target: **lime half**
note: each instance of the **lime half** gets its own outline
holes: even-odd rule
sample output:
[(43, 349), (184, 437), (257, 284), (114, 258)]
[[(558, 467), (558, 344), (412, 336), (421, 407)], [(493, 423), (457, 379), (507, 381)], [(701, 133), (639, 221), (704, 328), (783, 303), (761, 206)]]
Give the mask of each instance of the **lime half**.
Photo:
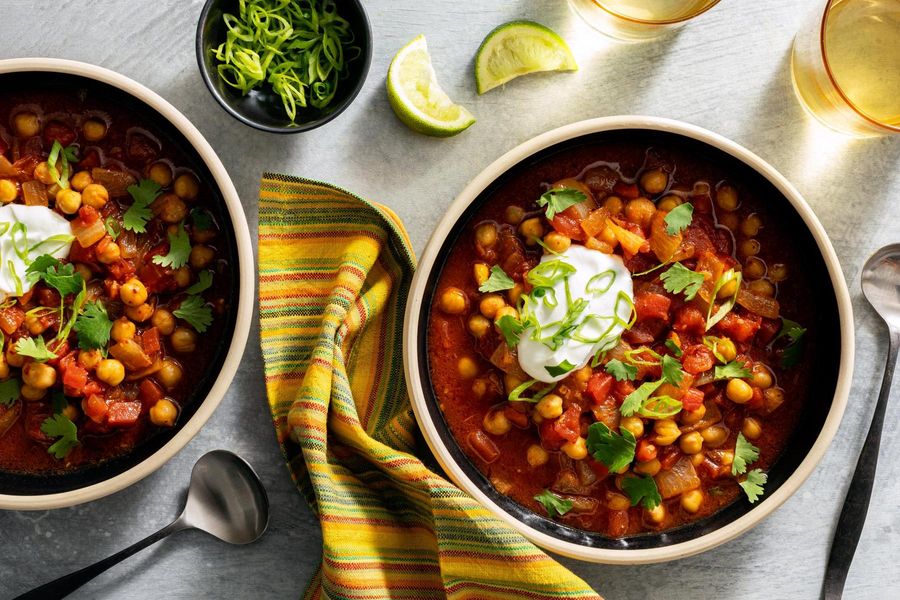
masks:
[(573, 71), (579, 68), (566, 42), (552, 30), (536, 22), (519, 20), (507, 23), (498, 27), (488, 34), (479, 48), (475, 61), (475, 75), (478, 94), (482, 94), (519, 76), (535, 72), (550, 71)]
[(413, 130), (431, 136), (446, 137), (458, 134), (476, 122), (474, 116), (465, 108), (452, 102), (437, 82), (424, 35), (419, 35), (399, 51), (393, 59), (389, 68), (387, 80), (387, 91), (390, 104), (399, 119)]

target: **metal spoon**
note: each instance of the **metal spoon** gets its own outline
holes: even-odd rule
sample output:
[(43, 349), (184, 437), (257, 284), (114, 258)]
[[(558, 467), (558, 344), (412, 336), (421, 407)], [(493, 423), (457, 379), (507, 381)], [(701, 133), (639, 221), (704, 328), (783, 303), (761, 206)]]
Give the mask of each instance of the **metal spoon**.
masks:
[(827, 600), (837, 600), (841, 598), (845, 582), (864, 524), (874, 481), (885, 412), (900, 348), (900, 244), (893, 244), (880, 249), (864, 265), (862, 276), (862, 289), (868, 301), (887, 324), (890, 336), (889, 349), (883, 381), (871, 424), (846, 497), (833, 540), (822, 589), (822, 599)]
[(269, 506), (266, 492), (260, 480), (249, 464), (233, 453), (223, 450), (214, 450), (202, 456), (193, 467), (185, 508), (176, 520), (164, 528), (118, 553), (82, 569), (43, 585), (19, 596), (15, 600), (50, 600), (63, 598), (104, 571), (128, 557), (175, 532), (192, 528), (202, 530), (230, 544), (247, 544), (259, 538), (267, 528), (269, 516)]

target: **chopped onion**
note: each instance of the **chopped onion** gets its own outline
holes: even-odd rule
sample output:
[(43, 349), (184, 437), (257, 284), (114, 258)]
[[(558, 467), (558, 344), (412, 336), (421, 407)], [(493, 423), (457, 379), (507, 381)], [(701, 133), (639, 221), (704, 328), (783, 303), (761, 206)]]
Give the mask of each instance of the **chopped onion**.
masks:
[(684, 492), (700, 488), (701, 482), (690, 459), (686, 457), (682, 457), (670, 470), (662, 470), (655, 477), (660, 494), (664, 500), (680, 495)]
[(136, 180), (133, 176), (126, 172), (100, 168), (93, 168), (91, 174), (94, 182), (103, 185), (107, 190), (111, 197), (119, 197), (128, 195), (127, 187), (138, 184)]
[(0, 154), (0, 177), (15, 177), (18, 175), (18, 171), (6, 157)]
[(773, 319), (778, 319), (780, 312), (780, 306), (777, 300), (754, 293), (746, 288), (742, 287), (738, 293), (736, 302), (751, 312), (763, 317)]
[(49, 198), (46, 186), (42, 182), (35, 180), (22, 183), (22, 190), (25, 204), (31, 206), (42, 206), (47, 207), (49, 204)]
[(84, 248), (86, 248), (97, 242), (105, 236), (107, 232), (102, 220), (98, 219), (89, 225), (85, 225), (80, 218), (71, 222), (72, 231), (80, 245)]

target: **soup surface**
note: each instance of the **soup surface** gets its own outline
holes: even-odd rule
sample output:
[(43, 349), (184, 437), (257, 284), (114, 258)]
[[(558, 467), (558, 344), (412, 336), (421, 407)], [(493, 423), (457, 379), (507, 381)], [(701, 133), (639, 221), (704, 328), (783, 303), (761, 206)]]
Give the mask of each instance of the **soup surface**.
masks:
[(615, 537), (668, 529), (705, 517), (734, 502), (756, 502), (765, 493), (766, 473), (784, 449), (804, 405), (811, 373), (802, 349), (813, 319), (811, 288), (787, 223), (767, 207), (757, 188), (719, 164), (676, 146), (621, 141), (588, 145), (554, 154), (500, 184), (471, 218), (454, 243), (438, 280), (430, 309), (427, 348), (432, 385), (442, 413), (460, 448), (498, 491), (539, 514), (580, 529)]
[(124, 455), (151, 436), (172, 429), (188, 406), (190, 396), (210, 368), (225, 338), (231, 279), (227, 241), (219, 226), (214, 192), (180, 148), (119, 99), (97, 87), (7, 90), (0, 102), (0, 199), (7, 214), (0, 214), (0, 332), (0, 471), (25, 474), (62, 473)]

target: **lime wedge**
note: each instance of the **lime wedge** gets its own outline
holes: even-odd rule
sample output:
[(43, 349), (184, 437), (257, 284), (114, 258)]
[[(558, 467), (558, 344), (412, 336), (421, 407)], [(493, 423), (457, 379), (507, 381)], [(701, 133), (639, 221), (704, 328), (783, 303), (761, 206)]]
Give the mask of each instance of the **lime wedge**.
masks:
[(453, 103), (437, 82), (424, 35), (419, 35), (400, 50), (393, 59), (389, 68), (387, 80), (387, 91), (390, 104), (399, 119), (414, 131), (428, 135), (440, 137), (448, 137), (460, 133), (475, 122), (474, 116), (465, 108)]
[(519, 76), (535, 72), (550, 71), (574, 71), (579, 68), (566, 42), (552, 30), (536, 22), (520, 20), (507, 23), (496, 28), (486, 36), (478, 50), (475, 61), (475, 75), (478, 94), (482, 94)]

